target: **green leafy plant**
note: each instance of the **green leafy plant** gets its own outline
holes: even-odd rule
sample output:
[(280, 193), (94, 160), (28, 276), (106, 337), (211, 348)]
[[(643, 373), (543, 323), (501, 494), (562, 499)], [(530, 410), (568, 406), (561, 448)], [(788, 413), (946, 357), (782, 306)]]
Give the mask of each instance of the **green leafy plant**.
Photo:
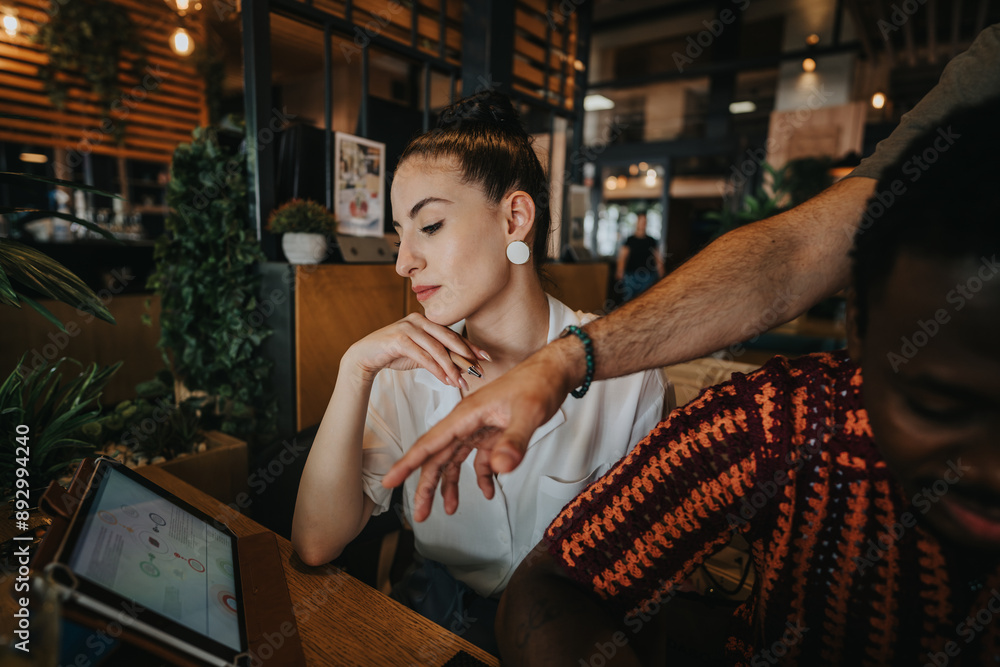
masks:
[[(14, 494), (15, 470), (21, 466), (27, 469), (31, 488), (43, 487), (63, 474), (68, 467), (93, 450), (93, 443), (83, 437), (83, 429), (100, 414), (99, 401), (103, 388), (122, 364), (99, 368), (95, 363), (85, 367), (75, 360), (63, 358), (32, 368), (26, 363), (26, 354), (0, 387), (0, 428), (4, 433), (21, 434), (27, 426), (27, 454), (17, 451), (20, 444), (11, 437), (9, 445), (0, 449), (0, 496), (6, 498)], [(75, 372), (72, 365), (83, 369)]]
[[(114, 324), (114, 318), (95, 293), (63, 265), (36, 249), (0, 236), (0, 304), (21, 308), (22, 302), (36, 310), (64, 332), (64, 326), (51, 312), (28, 295), (24, 287), (38, 294), (66, 303), (108, 322)], [(60, 218), (80, 224), (113, 240), (118, 241), (110, 232), (92, 223), (67, 213), (20, 206), (0, 206), (0, 213), (9, 217), (14, 224), (18, 224), (18, 217), (28, 214)], [(11, 191), (18, 192), (18, 187), (33, 181), (83, 190), (112, 197), (116, 196), (78, 183), (35, 175), (12, 172), (0, 172), (0, 184), (12, 185)]]
[(292, 232), (331, 235), (336, 229), (336, 217), (322, 205), (312, 200), (306, 199), (292, 199), (275, 209), (269, 217), (267, 225), (268, 230), (275, 234)]
[[(272, 331), (261, 324), (257, 296), (261, 285), (257, 267), (265, 259), (248, 221), (246, 167), (245, 157), (220, 142), (216, 129), (196, 128), (191, 142), (180, 145), (175, 151), (167, 198), (171, 211), (165, 222), (167, 234), (159, 239), (154, 252), (155, 268), (148, 285), (161, 297), (161, 346), (168, 366), (189, 391), (206, 393), (205, 425), (246, 439), (269, 436), (275, 429), (276, 404), (266, 390), (271, 364), (260, 352), (261, 344)], [(206, 421), (215, 416), (218, 425)]]
[[(52, 102), (59, 109), (65, 108), (70, 83), (59, 75), (65, 71), (81, 75), (97, 96), (106, 112), (111, 113), (114, 101), (124, 94), (119, 82), (120, 63), (128, 63), (128, 70), (134, 75), (140, 74), (146, 66), (145, 49), (138, 38), (138, 33), (126, 9), (107, 0), (72, 0), (72, 2), (54, 3), (50, 19), (40, 27), (34, 39), (43, 46), (48, 56), (48, 63), (39, 67), (39, 75)], [(116, 135), (121, 138), (121, 122), (116, 124)]]
[(110, 443), (119, 444), (131, 451), (133, 459), (150, 461), (161, 456), (169, 460), (182, 453), (191, 452), (201, 436), (201, 417), (205, 399), (201, 397), (193, 397), (177, 403), (173, 392), (174, 382), (169, 371), (163, 370), (153, 379), (136, 385), (136, 399), (122, 401), (113, 408), (103, 412), (100, 417), (82, 427), (83, 436), (98, 448)]
[(794, 207), (817, 194), (833, 182), (829, 172), (832, 162), (829, 158), (801, 158), (787, 163), (783, 168), (777, 169), (765, 161), (760, 164), (766, 176), (759, 185), (738, 203), (726, 198), (722, 211), (707, 213), (705, 218), (719, 222), (718, 236), (737, 227), (773, 216)]

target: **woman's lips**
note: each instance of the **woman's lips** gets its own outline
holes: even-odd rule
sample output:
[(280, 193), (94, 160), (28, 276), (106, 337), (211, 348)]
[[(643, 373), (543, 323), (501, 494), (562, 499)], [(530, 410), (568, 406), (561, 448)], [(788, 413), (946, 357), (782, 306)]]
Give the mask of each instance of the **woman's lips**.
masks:
[(431, 297), (441, 286), (428, 286), (426, 287), (414, 287), (413, 289), (416, 295), (417, 300), (421, 302)]

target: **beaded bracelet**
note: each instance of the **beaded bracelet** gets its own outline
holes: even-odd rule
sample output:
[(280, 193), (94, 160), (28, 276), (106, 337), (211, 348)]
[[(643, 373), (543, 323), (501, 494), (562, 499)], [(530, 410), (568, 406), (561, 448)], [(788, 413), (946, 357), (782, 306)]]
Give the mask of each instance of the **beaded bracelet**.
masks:
[(586, 374), (583, 382), (579, 389), (571, 390), (571, 395), (575, 398), (582, 398), (587, 392), (593, 380), (595, 363), (592, 340), (579, 326), (571, 325), (565, 328), (559, 337), (565, 337), (572, 334), (578, 337), (583, 342), (586, 358)]

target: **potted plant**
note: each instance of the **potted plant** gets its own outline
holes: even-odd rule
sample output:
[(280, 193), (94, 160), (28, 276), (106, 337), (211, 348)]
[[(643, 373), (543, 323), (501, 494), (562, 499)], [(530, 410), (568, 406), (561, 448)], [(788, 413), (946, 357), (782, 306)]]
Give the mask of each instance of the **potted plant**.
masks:
[(14, 496), (16, 480), (26, 473), (31, 488), (42, 489), (51, 481), (59, 479), (79, 459), (92, 453), (95, 448), (83, 432), (97, 419), (100, 412), (100, 396), (107, 383), (122, 364), (118, 363), (108, 367), (86, 366), (75, 360), (64, 358), (31, 366), (25, 354), (13, 372), (0, 385), (0, 427), (7, 433), (24, 434), (23, 451), (18, 451), (17, 443), (12, 436), (9, 445), (0, 448), (0, 499)]
[(259, 265), (266, 260), (248, 220), (247, 203), (246, 156), (239, 150), (245, 133), (242, 127), (196, 128), (191, 142), (179, 145), (174, 154), (167, 198), (171, 209), (165, 223), (166, 233), (158, 241), (154, 252), (155, 268), (148, 284), (161, 299), (160, 347), (176, 381), (175, 402), (183, 402), (191, 394), (205, 399), (201, 417), (204, 430), (216, 429), (252, 442), (255, 438), (267, 441), (275, 431), (276, 404), (270, 393), (268, 378), (273, 363), (260, 354), (261, 345), (272, 333), (261, 305)]
[(319, 203), (308, 199), (292, 199), (273, 211), (268, 220), (268, 231), (283, 234), (282, 247), (288, 261), (295, 264), (318, 264), (327, 254), (327, 239), (336, 229), (336, 217)]

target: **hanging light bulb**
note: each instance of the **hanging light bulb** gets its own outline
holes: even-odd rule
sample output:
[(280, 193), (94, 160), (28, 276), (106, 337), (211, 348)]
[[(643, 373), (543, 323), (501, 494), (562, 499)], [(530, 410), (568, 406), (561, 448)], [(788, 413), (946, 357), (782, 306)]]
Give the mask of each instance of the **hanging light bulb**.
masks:
[(189, 33), (183, 28), (177, 28), (170, 37), (170, 45), (172, 50), (178, 55), (185, 57), (191, 54), (194, 49), (194, 43)]
[(3, 18), (3, 29), (7, 35), (13, 37), (17, 35), (20, 27), (18, 18), (13, 13), (4, 13)]
[(881, 92), (876, 92), (871, 99), (871, 103), (872, 107), (878, 110), (884, 108), (886, 101), (886, 96)]
[(812, 58), (805, 58), (802, 62), (802, 68), (804, 72), (810, 73), (815, 71), (817, 67), (816, 61)]

